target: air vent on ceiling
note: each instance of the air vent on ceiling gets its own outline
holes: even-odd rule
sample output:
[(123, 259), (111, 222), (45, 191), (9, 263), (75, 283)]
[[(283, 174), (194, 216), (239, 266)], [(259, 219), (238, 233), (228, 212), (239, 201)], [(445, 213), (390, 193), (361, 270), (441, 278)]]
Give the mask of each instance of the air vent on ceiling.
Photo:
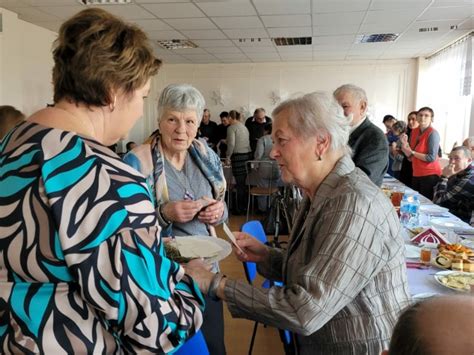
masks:
[(198, 47), (196, 44), (188, 40), (180, 40), (174, 39), (176, 40), (158, 40), (157, 43), (162, 47), (166, 49), (174, 50), (175, 49), (196, 48)]
[(278, 37), (276, 38), (272, 38), (272, 41), (278, 46), (286, 46), (305, 45), (311, 45), (312, 43), (312, 37)]
[(84, 5), (117, 5), (130, 4), (131, 2), (131, 0), (76, 0), (80, 3)]
[(355, 44), (356, 43), (369, 43), (386, 42), (390, 42), (394, 41), (398, 38), (399, 34), (389, 33), (385, 34), (378, 34), (364, 35), (360, 35), (356, 36)]
[(419, 28), (419, 32), (434, 32), (438, 31), (438, 27), (427, 27), (423, 28)]

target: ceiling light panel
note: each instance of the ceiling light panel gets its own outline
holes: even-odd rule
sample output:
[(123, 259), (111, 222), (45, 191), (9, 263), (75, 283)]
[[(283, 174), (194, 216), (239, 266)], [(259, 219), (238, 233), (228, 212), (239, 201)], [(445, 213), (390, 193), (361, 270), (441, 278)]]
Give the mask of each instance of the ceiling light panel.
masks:
[(131, 0), (76, 0), (80, 3), (84, 5), (117, 5), (130, 4), (131, 2)]

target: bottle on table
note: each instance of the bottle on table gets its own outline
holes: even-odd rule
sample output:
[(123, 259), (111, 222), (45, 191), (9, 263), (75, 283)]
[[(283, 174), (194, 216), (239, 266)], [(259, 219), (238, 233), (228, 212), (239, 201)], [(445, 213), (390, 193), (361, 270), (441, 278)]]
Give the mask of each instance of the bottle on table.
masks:
[(410, 216), (409, 225), (413, 227), (419, 226), (419, 215), (420, 203), (419, 196), (418, 194), (414, 194), (412, 200), (410, 204)]
[(408, 227), (410, 220), (411, 199), (409, 194), (405, 193), (402, 198), (401, 202), (400, 203), (400, 221), (403, 226)]

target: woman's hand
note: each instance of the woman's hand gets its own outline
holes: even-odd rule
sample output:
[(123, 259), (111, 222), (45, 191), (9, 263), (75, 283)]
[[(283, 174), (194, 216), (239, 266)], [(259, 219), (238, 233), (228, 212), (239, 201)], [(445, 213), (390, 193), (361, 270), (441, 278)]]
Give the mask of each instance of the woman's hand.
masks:
[(210, 203), (199, 212), (198, 217), (199, 221), (203, 223), (213, 225), (221, 221), (223, 214), (224, 214), (225, 206), (223, 202), (212, 199), (205, 197), (203, 199)]
[(403, 146), (404, 145), (408, 145), (408, 137), (406, 133), (402, 133), (404, 134), (401, 134), (399, 138)]
[(259, 262), (263, 261), (267, 259), (269, 255), (269, 249), (267, 246), (248, 234), (243, 232), (234, 232), (235, 237), (238, 245), (242, 249), (243, 253), (233, 246), (234, 252), (239, 260), (243, 262), (248, 262), (246, 261), (255, 262)]
[(214, 275), (211, 271), (211, 266), (200, 259), (194, 259), (183, 265), (186, 273), (193, 278), (193, 279), (198, 285), (202, 293), (208, 294), (209, 286), (212, 279)]
[(198, 201), (184, 200), (179, 201), (175, 201), (169, 202), (164, 205), (162, 209), (165, 218), (173, 222), (185, 223), (191, 221), (196, 215), (202, 207), (202, 204)]

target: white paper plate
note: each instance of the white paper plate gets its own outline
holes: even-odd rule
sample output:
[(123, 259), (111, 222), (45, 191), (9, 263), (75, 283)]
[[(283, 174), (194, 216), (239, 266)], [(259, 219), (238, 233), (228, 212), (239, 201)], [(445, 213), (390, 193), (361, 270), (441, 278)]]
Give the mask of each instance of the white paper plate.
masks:
[(418, 247), (414, 245), (406, 244), (405, 245), (405, 257), (411, 259), (419, 259), (420, 257), (421, 248)]
[[(469, 276), (474, 278), (474, 273), (461, 272), (457, 271), (441, 271), (439, 272), (438, 272), (434, 275), (434, 279), (442, 286), (458, 292), (470, 292), (469, 290), (452, 287), (443, 283), (442, 281), (442, 277), (454, 274), (465, 275)], [(474, 285), (471, 285), (471, 289), (474, 288)]]
[(231, 253), (232, 249), (231, 244), (222, 239), (210, 236), (177, 236), (175, 239), (176, 245), (183, 257), (204, 258), (206, 262), (213, 263), (221, 260), (227, 257)]

